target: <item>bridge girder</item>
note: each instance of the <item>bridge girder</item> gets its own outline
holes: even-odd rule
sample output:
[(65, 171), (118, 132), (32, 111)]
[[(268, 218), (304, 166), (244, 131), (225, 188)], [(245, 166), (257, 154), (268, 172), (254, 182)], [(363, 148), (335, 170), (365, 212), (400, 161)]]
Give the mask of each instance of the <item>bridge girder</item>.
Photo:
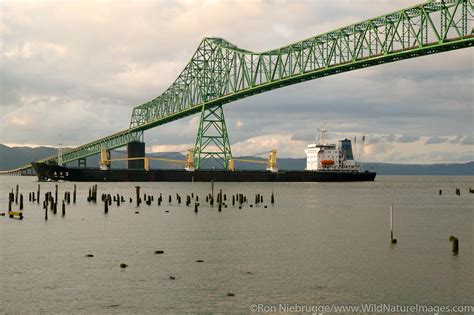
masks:
[[(242, 49), (220, 38), (204, 38), (189, 62), (179, 76), (165, 92), (156, 98), (133, 109), (129, 129), (120, 132), (63, 153), (64, 163), (99, 153), (101, 148), (111, 149), (123, 146), (129, 142), (142, 137), (145, 130), (200, 112), (204, 106), (209, 109), (246, 97), (290, 85), (327, 76), (368, 67), (472, 46), (474, 42), (474, 11), (472, 2), (468, 0), (457, 0), (449, 1), (440, 0), (428, 2), (353, 24), (276, 49), (258, 53)], [(57, 157), (48, 157), (42, 161), (54, 159)]]

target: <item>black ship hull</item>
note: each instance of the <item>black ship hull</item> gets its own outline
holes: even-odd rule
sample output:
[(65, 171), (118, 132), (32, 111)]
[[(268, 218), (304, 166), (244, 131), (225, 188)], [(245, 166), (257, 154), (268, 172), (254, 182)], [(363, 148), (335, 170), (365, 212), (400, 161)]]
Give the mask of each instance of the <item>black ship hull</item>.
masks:
[(104, 170), (88, 168), (71, 168), (41, 163), (31, 163), (40, 181), (57, 181), (61, 180), (83, 182), (183, 182), (208, 182), (212, 181), (219, 182), (341, 182), (364, 181), (374, 181), (376, 173), (374, 172), (314, 171), (281, 171), (277, 172), (263, 171), (240, 171), (212, 170), (202, 170), (190, 172), (183, 170), (164, 169), (147, 171), (143, 170), (112, 169), (108, 170)]

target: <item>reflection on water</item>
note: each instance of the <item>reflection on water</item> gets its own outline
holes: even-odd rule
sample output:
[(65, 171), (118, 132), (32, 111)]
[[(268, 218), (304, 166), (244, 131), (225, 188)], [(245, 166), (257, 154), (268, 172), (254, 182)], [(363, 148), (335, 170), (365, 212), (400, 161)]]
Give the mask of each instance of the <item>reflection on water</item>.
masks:
[[(0, 284), (0, 309), (9, 312), (84, 312), (88, 313), (179, 312), (249, 312), (252, 303), (271, 304), (283, 303), (318, 304), (396, 303), (401, 304), (467, 304), (473, 301), (473, 209), (474, 194), (468, 194), (468, 188), (474, 186), (473, 177), (439, 177), (379, 176), (374, 183), (216, 183), (216, 190), (222, 189), (228, 198), (228, 207), (219, 212), (203, 202), (212, 185), (205, 183), (140, 183), (142, 193), (155, 195), (155, 199), (150, 207), (143, 203), (138, 209), (127, 197), (135, 197), (135, 183), (98, 183), (98, 193), (123, 194), (127, 201), (118, 208), (113, 202), (106, 216), (103, 212), (103, 203), (89, 204), (86, 200), (90, 183), (76, 183), (78, 191), (77, 204), (67, 206), (65, 218), (49, 213), (49, 220), (45, 222), (42, 204), (28, 203), (28, 193), (36, 190), (37, 184), (32, 177), (0, 177), (0, 212), (6, 212), (8, 193), (18, 183), (25, 198), (25, 219), (21, 221), (0, 217), (1, 255)], [(241, 210), (231, 206), (229, 195), (243, 192), (253, 204), (255, 192), (264, 195), (264, 204), (250, 208), (247, 204)], [(201, 202), (198, 214), (185, 205), (185, 196), (192, 192), (199, 195)], [(394, 232), (399, 244), (390, 246), (389, 205), (394, 202)], [(450, 234), (460, 239), (460, 255), (451, 255)], [(73, 183), (59, 183), (59, 196), (72, 189)], [(41, 183), (42, 200), (45, 192), (54, 190), (55, 183)], [(164, 198), (161, 206), (157, 205), (156, 197), (162, 192)], [(179, 206), (174, 197), (177, 192), (184, 198)], [(275, 205), (269, 205), (271, 191), (275, 193)], [(461, 188), (461, 196), (454, 195), (457, 187)], [(167, 196), (173, 194), (173, 202), (169, 205)], [(164, 254), (155, 254), (155, 250), (163, 250)], [(120, 268), (121, 263), (127, 264), (128, 268)]]

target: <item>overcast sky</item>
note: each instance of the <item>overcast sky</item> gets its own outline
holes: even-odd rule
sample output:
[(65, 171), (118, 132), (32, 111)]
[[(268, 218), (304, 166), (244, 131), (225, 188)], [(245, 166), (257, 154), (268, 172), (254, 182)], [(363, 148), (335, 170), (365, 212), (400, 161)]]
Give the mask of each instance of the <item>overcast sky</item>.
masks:
[[(0, 59), (1, 102), (0, 143), (11, 145), (51, 145), (78, 146), (129, 127), (132, 108), (158, 96), (173, 82), (190, 58), (204, 36), (222, 37), (242, 48), (254, 51), (269, 50), (346, 25), (422, 2), (406, 0), (356, 0), (219, 1), (186, 0), (180, 1), (38, 1), (0, 0)], [(474, 50), (470, 48), (345, 73), (276, 90), (225, 105), (225, 113), (234, 156), (250, 154), (276, 148), (280, 156), (303, 157), (306, 145), (315, 139), (317, 127), (324, 125), (333, 139), (367, 135), (365, 147), (358, 146), (361, 161), (414, 163), (463, 162), (474, 160), (474, 78)], [(147, 151), (182, 151), (194, 145), (199, 116), (193, 116), (145, 132)]]

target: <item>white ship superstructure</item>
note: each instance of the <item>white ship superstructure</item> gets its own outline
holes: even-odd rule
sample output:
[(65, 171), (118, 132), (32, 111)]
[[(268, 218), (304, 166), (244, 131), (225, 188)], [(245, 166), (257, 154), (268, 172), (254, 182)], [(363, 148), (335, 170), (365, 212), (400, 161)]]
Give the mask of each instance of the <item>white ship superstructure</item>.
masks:
[(336, 144), (326, 143), (324, 139), (325, 134), (327, 130), (319, 128), (319, 135), (317, 143), (309, 144), (306, 151), (307, 161), (306, 170), (313, 171), (342, 171), (359, 172), (361, 169), (361, 165), (354, 160), (351, 140), (347, 139), (341, 140)]

